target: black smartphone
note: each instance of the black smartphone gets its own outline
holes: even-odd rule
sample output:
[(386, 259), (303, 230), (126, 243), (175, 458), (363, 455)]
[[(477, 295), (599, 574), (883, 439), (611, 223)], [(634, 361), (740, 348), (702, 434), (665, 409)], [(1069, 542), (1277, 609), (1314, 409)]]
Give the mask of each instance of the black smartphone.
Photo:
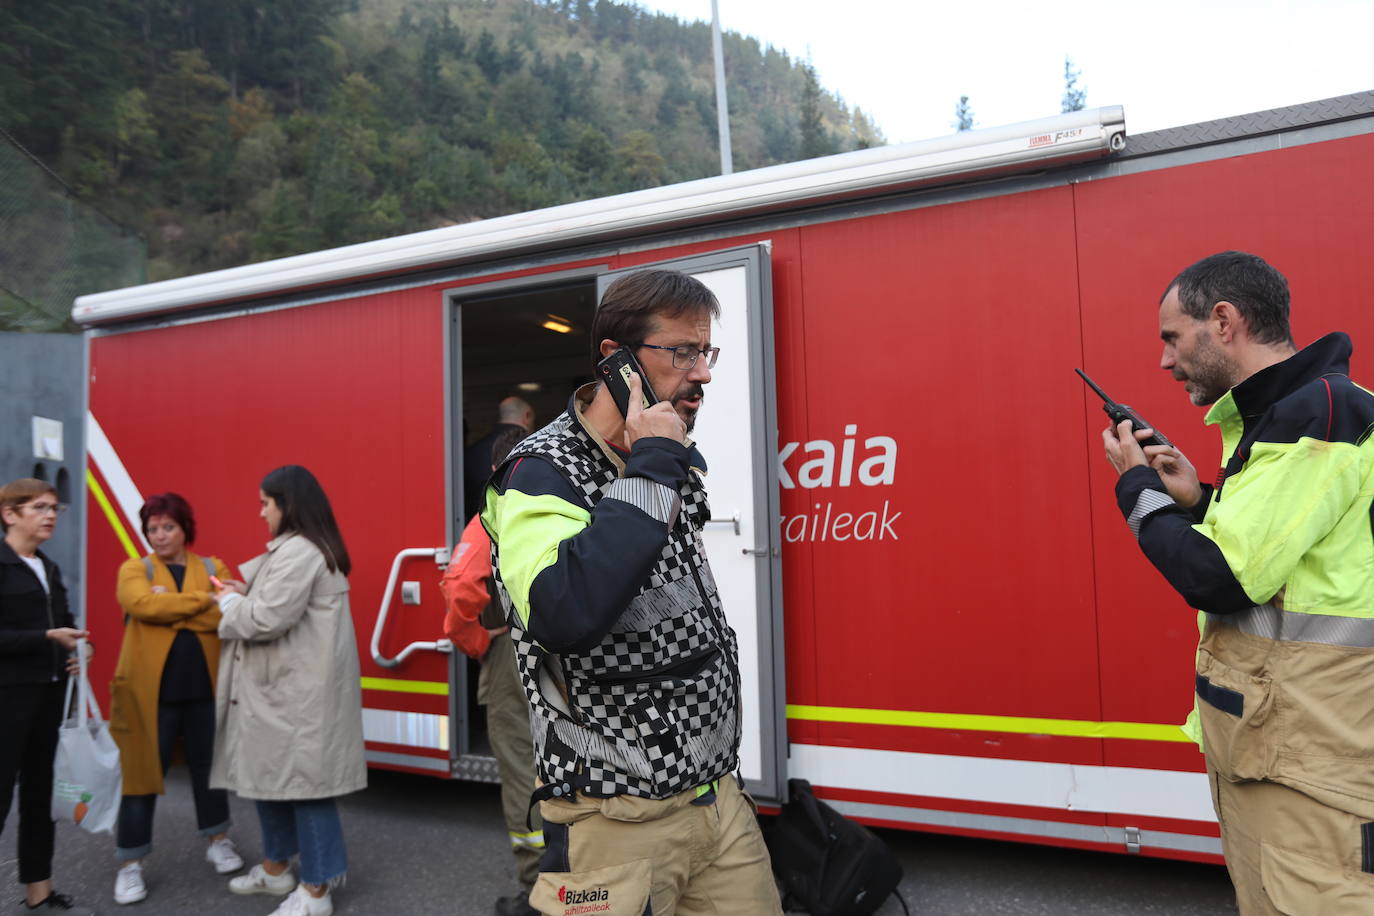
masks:
[(641, 382), (642, 401), (641, 408), (647, 408), (659, 401), (646, 376), (631, 351), (621, 347), (597, 363), (597, 374), (600, 381), (608, 388), (623, 416), (627, 416), (630, 394), (629, 381), (631, 373), (638, 374)]

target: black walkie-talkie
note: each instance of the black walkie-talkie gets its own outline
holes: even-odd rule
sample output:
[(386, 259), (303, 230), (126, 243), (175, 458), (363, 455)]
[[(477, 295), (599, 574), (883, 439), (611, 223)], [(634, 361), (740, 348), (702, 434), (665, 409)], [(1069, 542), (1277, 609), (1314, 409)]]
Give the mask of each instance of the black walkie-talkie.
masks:
[(1132, 424), (1133, 430), (1152, 429), (1154, 433), (1150, 438), (1140, 441), (1141, 446), (1156, 445), (1172, 447), (1172, 443), (1150, 423), (1128, 406), (1114, 401), (1088, 376), (1081, 369), (1075, 368), (1075, 372), (1104, 400), (1103, 409), (1115, 424), (1128, 419)]

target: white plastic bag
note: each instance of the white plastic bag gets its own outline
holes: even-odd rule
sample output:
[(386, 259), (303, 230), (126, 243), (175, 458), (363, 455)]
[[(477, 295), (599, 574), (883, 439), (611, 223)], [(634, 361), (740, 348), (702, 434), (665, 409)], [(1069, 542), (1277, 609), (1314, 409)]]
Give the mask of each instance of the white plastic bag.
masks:
[[(65, 718), (59, 729), (59, 741), (54, 762), (54, 781), (51, 810), (53, 819), (71, 822), (92, 833), (112, 833), (116, 823), (122, 792), (122, 782), (119, 751), (110, 735), (90, 686), (85, 661), (86, 647), (84, 638), (78, 642), (79, 673), (69, 678), (64, 709)], [(77, 709), (72, 709), (73, 688), (79, 697)]]

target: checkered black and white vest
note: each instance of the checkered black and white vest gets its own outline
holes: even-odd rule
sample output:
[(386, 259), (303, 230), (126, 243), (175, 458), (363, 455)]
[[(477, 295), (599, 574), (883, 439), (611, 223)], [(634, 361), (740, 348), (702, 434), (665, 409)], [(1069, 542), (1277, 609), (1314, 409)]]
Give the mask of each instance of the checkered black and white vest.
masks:
[[(740, 733), (736, 636), (726, 622), (699, 533), (710, 513), (700, 473), (691, 470), (680, 491), (682, 506), (667, 543), (644, 585), (600, 644), (583, 654), (548, 654), (521, 628), (500, 574), (499, 545), (493, 543), (493, 573), (515, 640), (518, 669), (531, 709), (531, 729), (539, 775), (547, 787), (568, 787), (594, 797), (622, 795), (662, 799), (702, 785), (736, 770)], [(571, 483), (591, 511), (618, 476), (617, 468), (568, 409), (559, 419), (519, 443), (507, 460), (534, 455), (552, 463)], [(654, 677), (654, 672), (696, 658), (704, 661), (690, 676)]]

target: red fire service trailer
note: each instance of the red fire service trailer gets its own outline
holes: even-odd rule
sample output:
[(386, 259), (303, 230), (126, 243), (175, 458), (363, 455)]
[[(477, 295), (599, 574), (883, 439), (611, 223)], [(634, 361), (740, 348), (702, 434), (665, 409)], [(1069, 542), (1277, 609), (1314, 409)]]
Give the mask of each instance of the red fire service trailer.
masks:
[[(635, 192), (83, 297), (73, 307), (88, 336), (87, 616), (98, 642), (117, 646), (122, 617), (113, 597), (117, 565), (146, 551), (136, 516), (144, 496), (173, 489), (196, 507), (200, 549), (235, 565), (263, 550), (256, 489), (264, 473), (287, 462), (311, 467), (330, 495), (350, 551), (368, 758), (372, 765), (449, 777), (493, 779), (471, 664), (442, 640), (438, 572), (463, 525), (463, 443), (488, 431), (501, 397), (520, 393), (547, 423), (591, 370), (588, 328), (601, 289), (620, 272), (663, 264), (699, 275), (724, 306), (714, 340), (722, 352), (695, 435), (710, 465), (708, 551), (739, 641), (746, 689), (742, 773), (760, 797), (777, 799), (788, 777), (806, 777), (841, 812), (886, 826), (1217, 862), (1221, 851), (1200, 755), (1177, 728), (1191, 704), (1196, 617), (1141, 557), (1117, 510), (1099, 436), (1107, 421), (1075, 366), (1158, 424), (1206, 472), (1220, 446), (1178, 385), (1160, 371), (1156, 303), (1172, 275), (1201, 256), (1231, 248), (1262, 254), (1290, 278), (1299, 345), (1335, 328), (1353, 334), (1356, 378), (1374, 379), (1358, 348), (1374, 343), (1374, 92), (1127, 138), (1121, 108), (1106, 108)], [(97, 656), (96, 677), (108, 682), (116, 652)]]

